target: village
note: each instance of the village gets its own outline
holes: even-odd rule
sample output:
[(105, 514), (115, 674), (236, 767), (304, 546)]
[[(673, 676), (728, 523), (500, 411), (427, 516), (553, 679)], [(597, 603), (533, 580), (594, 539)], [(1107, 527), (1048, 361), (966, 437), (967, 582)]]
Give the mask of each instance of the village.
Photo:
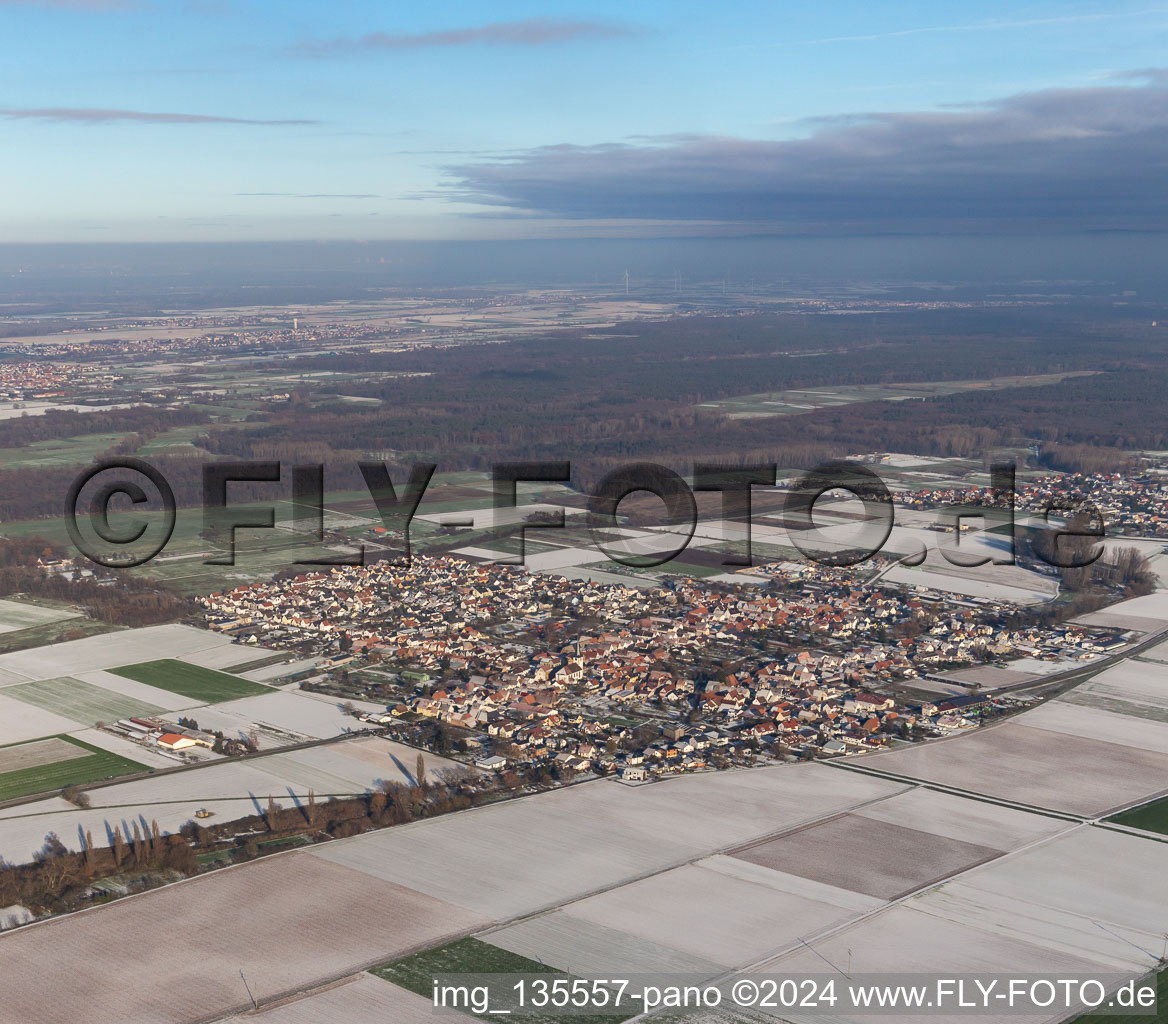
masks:
[(456, 742), (484, 768), (552, 769), (560, 779), (580, 773), (619, 774), (628, 781), (765, 760), (811, 759), (869, 751), (894, 741), (917, 740), (977, 727), (984, 718), (1028, 706), (1034, 699), (982, 692), (977, 682), (935, 690), (937, 673), (1017, 659), (1074, 666), (1125, 646), (1117, 632), (1069, 625), (1033, 626), (1016, 606), (864, 581), (855, 570), (782, 562), (750, 570), (770, 578), (766, 586), (750, 587), (676, 578), (645, 590), (529, 572), (517, 567), (446, 557), (416, 556), (408, 566), (382, 562), (243, 586), (201, 598), (207, 626), (246, 644), (276, 646), (323, 659), (301, 686), (341, 697), (384, 702), (384, 711), (367, 711), (364, 719), (414, 741), (438, 727), (447, 746)]
[[(1165, 513), (1165, 500), (1168, 482), (1158, 469), (1134, 475), (1128, 473), (1052, 474), (1017, 484), (1014, 504), (1019, 512), (1043, 514), (1049, 509), (1053, 516), (1065, 517), (1075, 510), (1081, 509), (1102, 517), (1109, 535), (1131, 535), (1145, 537), (1168, 537), (1168, 517)], [(893, 501), (901, 507), (924, 510), (951, 507), (957, 505), (986, 506), (1002, 505), (1003, 499), (992, 487), (956, 486), (921, 487), (913, 490), (893, 492)]]
[(108, 391), (123, 378), (110, 370), (94, 366), (30, 361), (18, 363), (0, 363), (0, 401), (18, 401), (74, 397), (80, 394), (91, 395)]

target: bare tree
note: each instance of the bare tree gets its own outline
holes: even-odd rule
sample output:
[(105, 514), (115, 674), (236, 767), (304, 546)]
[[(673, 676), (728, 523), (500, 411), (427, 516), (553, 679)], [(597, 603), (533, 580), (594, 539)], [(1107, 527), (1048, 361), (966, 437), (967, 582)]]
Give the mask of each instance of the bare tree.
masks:
[(79, 786), (75, 785), (71, 785), (64, 788), (61, 793), (62, 798), (80, 808), (84, 809), (90, 807), (90, 799), (87, 794), (83, 792)]
[(420, 787), (424, 787), (426, 775), (425, 760), (423, 754), (419, 753), (417, 757), (415, 769), (415, 783)]

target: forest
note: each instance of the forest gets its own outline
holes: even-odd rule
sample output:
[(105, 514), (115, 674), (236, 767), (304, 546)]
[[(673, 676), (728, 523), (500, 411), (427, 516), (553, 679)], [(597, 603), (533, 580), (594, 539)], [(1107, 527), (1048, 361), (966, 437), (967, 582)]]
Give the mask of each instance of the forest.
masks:
[[(326, 490), (364, 489), (355, 462), (388, 453), (398, 474), (416, 462), (434, 462), (441, 471), (482, 470), (508, 460), (569, 460), (575, 485), (585, 492), (615, 464), (653, 460), (687, 474), (696, 460), (730, 465), (761, 461), (796, 470), (861, 451), (903, 451), (922, 455), (980, 457), (995, 447), (1038, 445), (1042, 463), (1054, 469), (1124, 468), (1130, 450), (1168, 448), (1168, 415), (1161, 398), (1168, 386), (1168, 332), (1137, 321), (1034, 311), (944, 312), (862, 318), (782, 315), (694, 316), (626, 323), (609, 333), (569, 328), (498, 343), (377, 352), (359, 348), (302, 356), (280, 364), (302, 375), (287, 402), (272, 403), (235, 422), (213, 422), (204, 411), (151, 407), (86, 414), (59, 413), (0, 423), (0, 447), (94, 431), (132, 430), (131, 440), (105, 454), (129, 453), (137, 440), (177, 425), (205, 424), (196, 444), (209, 458), (326, 464)], [(771, 391), (917, 382), (972, 381), (1074, 372), (1060, 381), (892, 401), (856, 401), (783, 415), (739, 418), (703, 403)], [(75, 469), (0, 469), (0, 520), (59, 516)], [(169, 479), (181, 506), (196, 506), (203, 499), (200, 458), (150, 458)], [(235, 500), (271, 498), (271, 488), (238, 486)], [(241, 362), (240, 373), (262, 372), (268, 363)], [(344, 387), (319, 375), (345, 373)], [(378, 404), (352, 402), (354, 397), (379, 399)]]

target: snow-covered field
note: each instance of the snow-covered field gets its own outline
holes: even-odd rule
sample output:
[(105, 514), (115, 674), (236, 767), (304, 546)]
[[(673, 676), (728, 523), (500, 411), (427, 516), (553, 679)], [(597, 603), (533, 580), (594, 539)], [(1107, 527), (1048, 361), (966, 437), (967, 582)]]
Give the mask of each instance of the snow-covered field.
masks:
[[(23, 1020), (193, 1022), (241, 1010), (246, 996), (237, 978), (241, 965), (263, 1000), (320, 983), (464, 933), (578, 973), (690, 972), (695, 979), (747, 964), (756, 972), (828, 975), (849, 966), (853, 974), (899, 973), (1083, 974), (1148, 967), (1141, 949), (1159, 949), (1168, 894), (1168, 843), (813, 763), (677, 778), (633, 789), (605, 779), (279, 855), (1, 937), (0, 954), (11, 967), (0, 979), (0, 1004)], [(335, 1019), (354, 1024), (407, 1020), (430, 1007), (366, 976), (260, 1012), (258, 1019), (286, 1024)], [(898, 903), (857, 891), (846, 878), (808, 870), (812, 857), (751, 864), (743, 845), (812, 837), (826, 838), (820, 859), (852, 866), (852, 877), (883, 882), (890, 870), (910, 878), (944, 869), (953, 875)], [(123, 961), (153, 980), (149, 986), (108, 985), (108, 972)], [(186, 774), (188, 779), (255, 770), (255, 764), (229, 764)], [(905, 870), (904, 832), (915, 832), (921, 862)], [(930, 745), (956, 754), (976, 736)], [(841, 820), (854, 826), (829, 838), (825, 830)], [(133, 810), (120, 807), (106, 810), (130, 820)], [(981, 851), (1004, 854), (976, 864)]]
[(231, 646), (230, 639), (209, 631), (181, 625), (164, 625), (108, 633), (59, 644), (0, 655), (0, 671), (12, 672), (30, 679), (43, 679), (109, 669), (165, 657), (180, 658), (199, 652)]
[(504, 917), (533, 912), (658, 871), (901, 791), (905, 785), (811, 764), (684, 777), (651, 786), (630, 787), (608, 780), (587, 783), (559, 791), (474, 809), (316, 848), (312, 854), (396, 881), (491, 916)]
[[(360, 964), (388, 958), (487, 923), (483, 918), (386, 881), (359, 874), (297, 851), (238, 868), (231, 868), (86, 913), (17, 930), (2, 937), (5, 969), (0, 975), (0, 1004), (7, 1021), (69, 1021), (75, 1024), (147, 1024), (207, 1019), (250, 1006), (240, 969), (258, 995), (266, 999), (302, 987), (308, 978), (333, 976)], [(56, 970), (68, 971), (69, 980), (54, 985)]]
[[(840, 981), (839, 972), (848, 971), (853, 977), (883, 975), (970, 975), (1033, 976), (1045, 973), (1053, 976), (1098, 973), (1106, 966), (1068, 950), (976, 928), (935, 916), (913, 902), (897, 905), (828, 936), (814, 939), (811, 947), (795, 946), (790, 952), (759, 965), (753, 973), (810, 976), (825, 980), (833, 976)], [(1062, 1021), (1065, 1011), (1041, 1015), (962, 1013), (960, 1019), (978, 1024), (1009, 1024)], [(955, 1019), (953, 1015), (914, 1014), (902, 1018), (918, 1024), (947, 1024)], [(795, 1024), (811, 1024), (825, 1017), (785, 1011), (782, 1018)], [(862, 1024), (873, 1019), (870, 1015), (834, 1015), (829, 1019), (840, 1024)]]
[(987, 932), (1006, 940), (1016, 939), (1064, 950), (1115, 969), (1150, 968), (1152, 958), (1141, 955), (1141, 949), (1160, 953), (1165, 939), (1164, 910), (1168, 903), (1168, 845), (1108, 829), (1080, 826), (1049, 841), (980, 868), (915, 900), (920, 909)]
[(584, 514), (585, 509), (549, 504), (534, 503), (520, 505), (513, 508), (496, 509), (492, 507), (482, 509), (423, 514), (419, 514), (414, 518), (439, 525), (464, 524), (478, 531), (492, 527), (512, 526), (521, 523), (529, 516), (535, 513), (563, 514), (567, 517)]
[(124, 718), (156, 715), (164, 711), (161, 706), (111, 691), (70, 676), (33, 681), (7, 686), (1, 691), (6, 699), (20, 702), (72, 720), (74, 725), (91, 726), (100, 721), (108, 723)]
[(1141, 660), (1128, 660), (1114, 666), (1076, 687), (1059, 698), (1060, 703), (1073, 703), (1160, 722), (1168, 722), (1168, 665), (1158, 662), (1144, 661), (1141, 654)]
[[(337, 984), (292, 999), (272, 1008), (231, 1018), (226, 1024), (336, 1024), (434, 1024), (435, 1010), (430, 1000), (370, 974), (360, 974)], [(444, 1010), (448, 1020), (470, 1022), (473, 1018), (456, 1011)]]
[(683, 972), (705, 978), (720, 974), (723, 968), (712, 960), (688, 955), (672, 944), (660, 943), (597, 923), (566, 908), (529, 918), (481, 937), (485, 941), (533, 960), (540, 961), (578, 975), (613, 976), (619, 973), (656, 973)]
[(65, 609), (48, 608), (23, 602), (0, 600), (0, 633), (10, 632), (44, 624), (78, 617), (78, 613)]
[(42, 708), (5, 697), (0, 690), (0, 744), (14, 743), (74, 731), (79, 727), (75, 720), (53, 713)]
[[(0, 815), (0, 855), (18, 863), (42, 847), (47, 833), (54, 832), (69, 849), (81, 849), (86, 831), (103, 838), (136, 819), (147, 823), (157, 820), (163, 833), (175, 833), (204, 806), (219, 819), (231, 819), (262, 812), (270, 797), (287, 808), (303, 804), (311, 790), (322, 801), (330, 796), (360, 795), (385, 780), (413, 785), (418, 751), (379, 737), (362, 737), (326, 747), (308, 748), (256, 759), (219, 761), (192, 771), (143, 778), (90, 790), (91, 808), (83, 810), (53, 798), (19, 806), (19, 814)], [(175, 767), (179, 762), (103, 732), (92, 730), (77, 734), (81, 739), (154, 767)], [(427, 779), (438, 782), (445, 771), (476, 771), (428, 752), (424, 756)]]
[(1158, 590), (1150, 594), (1118, 603), (1080, 617), (1074, 621), (1084, 624), (1135, 630), (1143, 632), (1153, 632), (1168, 628), (1168, 590)]
[(160, 708), (167, 712), (180, 711), (199, 706), (199, 701), (175, 692), (163, 689), (103, 670), (93, 672), (79, 673), (75, 678), (86, 684), (98, 687), (110, 693), (127, 697)]
[(861, 762), (877, 770), (951, 786), (962, 790), (1047, 809), (1098, 816), (1143, 798), (1149, 798), (1168, 788), (1168, 754), (1032, 726), (1026, 714), (1003, 724), (977, 730), (970, 734), (863, 757)]
[[(632, 938), (676, 949), (688, 957), (715, 962), (724, 967), (744, 966), (794, 941), (805, 932), (812, 933), (843, 923), (855, 917), (854, 909), (784, 888), (782, 875), (775, 871), (769, 885), (700, 864), (689, 864), (571, 904), (564, 912), (569, 917), (623, 932)], [(614, 958), (608, 970), (616, 970), (622, 965)]]

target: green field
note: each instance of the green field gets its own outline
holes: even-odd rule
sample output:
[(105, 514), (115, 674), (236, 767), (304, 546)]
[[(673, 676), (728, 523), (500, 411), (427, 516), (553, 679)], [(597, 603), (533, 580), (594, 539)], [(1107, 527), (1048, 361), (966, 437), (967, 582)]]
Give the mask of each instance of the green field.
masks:
[(734, 567), (718, 567), (693, 565), (683, 561), (674, 560), (666, 562), (656, 566), (650, 567), (647, 571), (657, 573), (677, 574), (693, 578), (703, 578), (732, 572)]
[(1157, 833), (1168, 835), (1168, 796), (1119, 813), (1105, 820), (1114, 823)]
[(84, 785), (110, 777), (148, 771), (146, 766), (67, 736), (57, 737), (90, 752), (87, 756), (83, 756), (45, 765), (21, 769), (0, 774), (0, 800), (7, 800), (38, 793), (52, 792), (73, 785)]
[(216, 703), (254, 695), (273, 692), (269, 687), (220, 672), (170, 659), (162, 659), (111, 669), (115, 674), (207, 703)]
[(1117, 1022), (1129, 1022), (1129, 1024), (1165, 1024), (1168, 1020), (1168, 971), (1161, 971), (1157, 977), (1157, 1012), (1153, 1015), (1133, 1013), (1102, 1013), (1094, 1012), (1075, 1018), (1073, 1024), (1117, 1024)]
[(21, 448), (0, 448), (0, 468), (8, 469), (34, 467), (83, 465), (110, 449), (128, 435), (116, 433), (100, 433), (31, 442)]
[[(532, 960), (474, 938), (466, 938), (394, 961), (370, 970), (374, 975), (431, 999), (435, 976), (447, 974), (564, 974), (558, 968)], [(522, 1016), (524, 1021), (533, 1024), (558, 1024), (562, 1022), (579, 1021), (594, 1024), (617, 1024), (636, 1013), (613, 1015), (558, 1015), (553, 1010), (546, 1015), (527, 1011)], [(498, 1018), (465, 1010), (467, 1014), (485, 1020)]]

